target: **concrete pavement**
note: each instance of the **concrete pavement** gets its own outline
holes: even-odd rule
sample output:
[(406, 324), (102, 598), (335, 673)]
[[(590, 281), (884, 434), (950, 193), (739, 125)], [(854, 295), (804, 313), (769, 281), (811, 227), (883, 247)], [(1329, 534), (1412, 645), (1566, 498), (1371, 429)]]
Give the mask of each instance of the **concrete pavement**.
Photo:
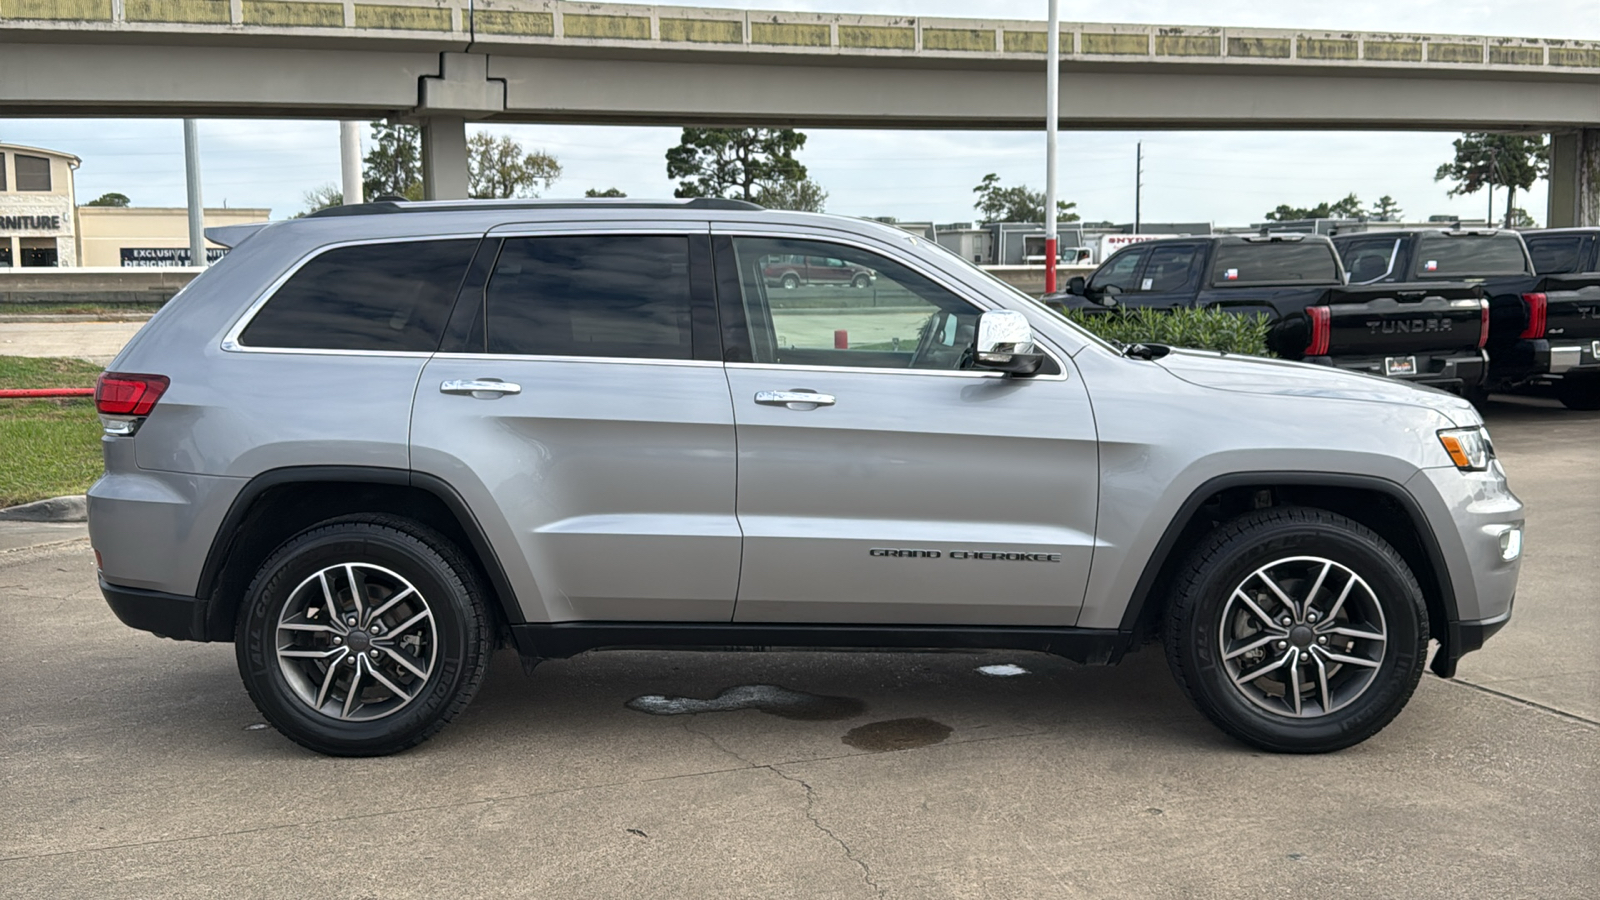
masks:
[[(1589, 897), (1600, 878), (1600, 664), (1591, 638), (1600, 622), (1593, 592), (1599, 417), (1510, 400), (1490, 408), (1491, 430), (1530, 512), (1528, 556), (1514, 620), (1448, 682), (1426, 675), (1405, 713), (1375, 739), (1338, 754), (1305, 758), (1258, 753), (1230, 741), (1190, 708), (1152, 647), (1114, 668), (1086, 668), (1047, 656), (1011, 653), (601, 653), (542, 665), (528, 678), (510, 653), (498, 656), (482, 694), (448, 730), (416, 750), (390, 759), (342, 760), (310, 755), (265, 727), (238, 682), (231, 646), (170, 643), (119, 625), (97, 594), (86, 540), (0, 553), (0, 769), (0, 881), (8, 897), (329, 897), (1234, 897), (1267, 894), (1363, 897)], [(709, 700), (735, 686), (773, 685), (822, 698), (788, 717), (755, 709), (657, 716), (625, 705), (651, 695)], [(976, 669), (1005, 662), (1028, 670), (1013, 677), (988, 677)]]
[(103, 365), (108, 364), (142, 326), (144, 321), (122, 322), (27, 322), (0, 322), (0, 355), (40, 357), (77, 357)]

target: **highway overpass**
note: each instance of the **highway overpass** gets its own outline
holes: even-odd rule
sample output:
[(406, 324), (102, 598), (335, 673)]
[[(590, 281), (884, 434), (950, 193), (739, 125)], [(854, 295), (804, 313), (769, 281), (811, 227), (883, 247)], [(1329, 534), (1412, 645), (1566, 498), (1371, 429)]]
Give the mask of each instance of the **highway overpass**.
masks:
[[(1046, 25), (1031, 21), (894, 17), (509, 0), (0, 0), (0, 116), (403, 117), (425, 124), (433, 196), (464, 192), (464, 121), (902, 128), (1023, 129), (1040, 128)], [(1346, 129), (1539, 131), (1557, 134), (1551, 220), (1593, 222), (1600, 214), (1600, 41), (1447, 35), (1294, 31), (1181, 26), (1064, 24), (1060, 111), (1063, 127), (1085, 129)]]

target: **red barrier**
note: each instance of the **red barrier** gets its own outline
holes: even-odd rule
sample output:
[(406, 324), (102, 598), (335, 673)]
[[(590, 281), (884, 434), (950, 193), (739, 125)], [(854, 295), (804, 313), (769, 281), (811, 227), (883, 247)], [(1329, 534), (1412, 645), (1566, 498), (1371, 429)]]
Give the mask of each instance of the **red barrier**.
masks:
[(68, 398), (73, 397), (93, 397), (95, 393), (95, 388), (63, 388), (59, 389), (0, 389), (0, 399)]
[(834, 349), (849, 349), (849, 342), (848, 331), (843, 329), (834, 330)]

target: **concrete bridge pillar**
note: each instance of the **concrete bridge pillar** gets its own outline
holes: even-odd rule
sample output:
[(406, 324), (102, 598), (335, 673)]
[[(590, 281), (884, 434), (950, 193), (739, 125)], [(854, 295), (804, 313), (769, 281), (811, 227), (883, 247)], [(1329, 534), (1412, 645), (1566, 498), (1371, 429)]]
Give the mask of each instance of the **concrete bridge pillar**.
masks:
[(1577, 131), (1553, 134), (1550, 161), (1548, 227), (1600, 226), (1600, 128), (1585, 128)]
[(468, 173), (465, 119), (457, 116), (436, 116), (422, 119), (422, 159), (424, 200), (449, 200), (468, 199)]

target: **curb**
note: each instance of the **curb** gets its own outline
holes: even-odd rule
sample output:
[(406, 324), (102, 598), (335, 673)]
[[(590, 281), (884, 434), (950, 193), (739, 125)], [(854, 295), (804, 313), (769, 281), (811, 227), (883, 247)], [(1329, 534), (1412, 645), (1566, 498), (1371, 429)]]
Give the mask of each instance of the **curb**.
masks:
[(92, 314), (41, 314), (7, 313), (0, 315), (0, 323), (30, 323), (49, 324), (72, 323), (141, 323), (152, 317), (153, 313), (114, 313)]
[(0, 509), (0, 521), (43, 522), (87, 522), (86, 497), (81, 494), (51, 498), (21, 505)]

